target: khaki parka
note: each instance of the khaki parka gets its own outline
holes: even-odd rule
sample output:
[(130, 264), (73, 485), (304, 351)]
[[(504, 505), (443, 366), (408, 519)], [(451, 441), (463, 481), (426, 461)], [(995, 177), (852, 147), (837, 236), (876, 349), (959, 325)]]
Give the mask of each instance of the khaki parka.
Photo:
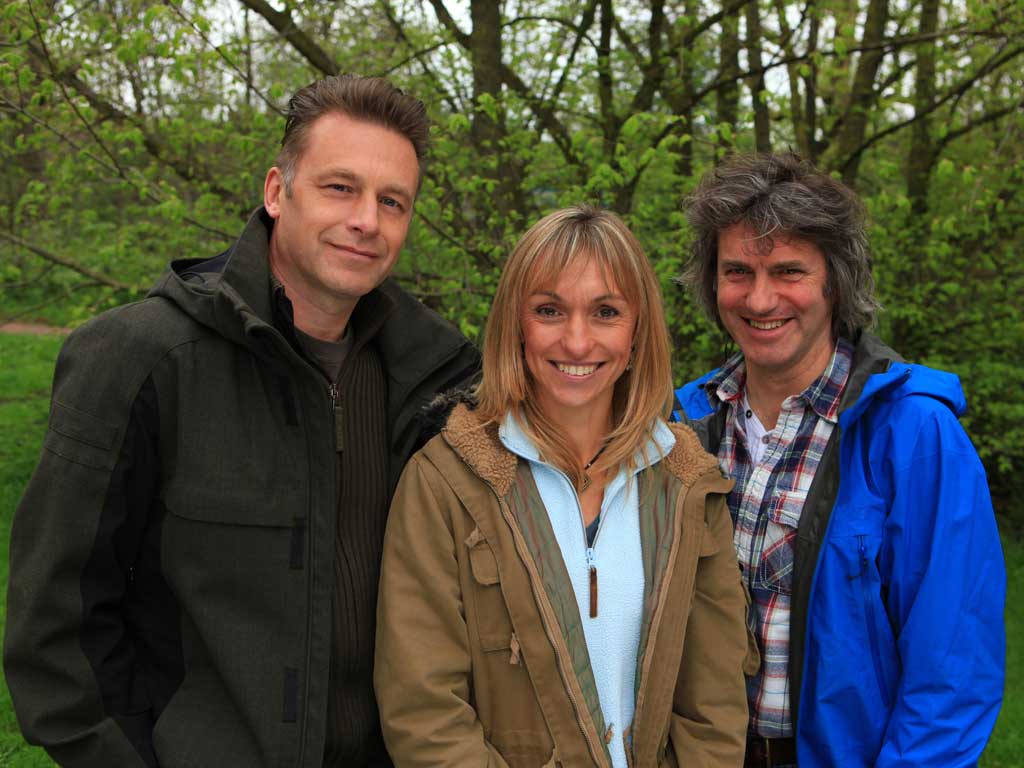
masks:
[[(552, 552), (543, 517), (525, 518), (520, 490), (529, 482), (525, 463), (501, 445), (495, 426), (483, 427), (475, 413), (462, 404), (453, 411), (444, 430), (415, 455), (406, 468), (393, 501), (385, 540), (378, 608), (375, 683), (385, 741), (397, 768), (412, 766), (611, 766), (576, 603), (561, 558), (543, 558)], [(640, 512), (646, 583), (634, 722), (625, 735), (627, 756), (634, 766), (742, 766), (748, 714), (742, 667), (751, 654), (745, 623), (746, 602), (732, 542), (732, 524), (724, 499), (731, 485), (688, 427), (672, 424), (677, 444), (648, 479), (662, 493), (644, 493), (644, 472), (640, 473)]]

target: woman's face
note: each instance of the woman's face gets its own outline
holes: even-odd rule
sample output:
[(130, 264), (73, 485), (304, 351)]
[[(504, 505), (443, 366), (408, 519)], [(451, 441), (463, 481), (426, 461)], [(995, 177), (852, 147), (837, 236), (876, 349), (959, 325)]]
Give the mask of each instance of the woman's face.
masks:
[(579, 258), (570, 262), (552, 284), (538, 286), (525, 300), (520, 316), (526, 365), (535, 382), (539, 406), (548, 417), (557, 422), (573, 415), (585, 413), (589, 419), (610, 419), (614, 385), (629, 363), (637, 315), (616, 286), (593, 259)]

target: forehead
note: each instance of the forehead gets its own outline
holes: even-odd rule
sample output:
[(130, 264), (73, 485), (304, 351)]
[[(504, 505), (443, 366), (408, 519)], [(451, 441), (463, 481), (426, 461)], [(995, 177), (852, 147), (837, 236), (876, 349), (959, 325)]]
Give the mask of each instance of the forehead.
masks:
[(418, 180), (419, 164), (413, 144), (399, 132), (373, 122), (353, 118), (340, 112), (330, 112), (319, 117), (309, 125), (298, 159), (299, 169), (314, 173), (325, 172), (336, 166), (361, 174), (370, 174), (396, 182), (410, 182), (414, 189)]
[(534, 269), (530, 269), (530, 278), (526, 287), (525, 295), (554, 292), (561, 295), (576, 294), (583, 292), (606, 294), (621, 294), (617, 280), (611, 268), (590, 254), (583, 253), (557, 259), (539, 259)]
[(746, 264), (754, 264), (759, 263), (768, 265), (784, 262), (798, 262), (810, 266), (825, 267), (825, 258), (818, 246), (807, 240), (782, 234), (773, 236), (760, 234), (748, 224), (742, 223), (731, 226), (718, 234), (718, 262), (720, 267), (725, 262), (742, 262)]

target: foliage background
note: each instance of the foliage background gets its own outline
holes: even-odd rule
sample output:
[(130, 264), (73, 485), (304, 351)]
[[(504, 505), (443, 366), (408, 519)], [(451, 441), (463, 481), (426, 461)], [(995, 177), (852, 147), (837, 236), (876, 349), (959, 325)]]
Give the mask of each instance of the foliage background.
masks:
[(884, 305), (880, 334), (907, 358), (960, 372), (973, 407), (965, 422), (980, 449), (1001, 511), (1023, 490), (1024, 412), (1018, 393), (1024, 383), (1024, 321), (1015, 298), (1024, 286), (1021, 258), (1024, 0), (502, 0), (286, 0), (278, 6), (258, 0), (4, 0), (0, 6), (0, 124), (5, 172), (0, 185), (0, 320), (32, 315), (72, 325), (106, 307), (140, 297), (162, 267), (172, 258), (215, 253), (226, 246), (260, 198), (262, 177), (274, 157), (288, 94), (319, 75), (342, 71), (384, 75), (426, 100), (436, 120), (435, 147), (398, 277), (415, 293), (474, 337), (482, 327), (503, 256), (530, 222), (557, 206), (587, 199), (620, 211), (639, 235), (664, 282), (680, 380), (721, 362), (729, 346), (671, 281), (685, 261), (687, 230), (679, 211), (681, 198), (727, 151), (794, 149), (859, 189), (872, 212), (875, 271)]
[(884, 305), (880, 334), (909, 359), (959, 371), (973, 408), (965, 421), (986, 463), (1000, 511), (1022, 492), (1024, 323), (1016, 298), (1024, 285), (1022, 234), (1024, 0), (361, 0), (72, 0), (0, 0), (0, 136), (5, 172), (0, 183), (0, 321), (27, 316), (72, 325), (105, 308), (140, 297), (170, 259), (223, 250), (260, 199), (262, 178), (275, 153), (288, 94), (326, 72), (384, 74), (425, 100), (436, 119), (435, 148), (398, 276), (406, 286), (472, 336), (480, 333), (503, 256), (526, 226), (554, 207), (586, 199), (618, 210), (638, 233), (663, 280), (680, 380), (721, 362), (729, 346), (671, 281), (685, 260), (687, 231), (679, 210), (682, 197), (727, 151), (795, 149), (854, 186), (867, 200), (873, 219), (875, 271)]
[[(418, 296), (474, 337), (482, 328), (503, 257), (528, 225), (555, 207), (586, 200), (616, 209), (637, 232), (662, 278), (680, 382), (722, 361), (730, 347), (672, 281), (686, 259), (687, 230), (679, 204), (701, 175), (732, 150), (794, 149), (858, 189), (871, 211), (875, 274), (885, 311), (878, 330), (904, 357), (960, 373), (972, 408), (964, 421), (986, 464), (1004, 533), (1024, 526), (1024, 402), (1024, 322), (1018, 297), (1024, 294), (1024, 81), (1024, 0), (273, 0), (0, 0), (0, 322), (26, 318), (73, 326), (104, 308), (140, 298), (165, 264), (174, 258), (214, 254), (227, 246), (261, 198), (262, 179), (275, 154), (288, 94), (324, 73), (384, 74), (426, 101), (436, 121), (435, 146), (397, 277)], [(2, 525), (34, 461), (45, 418), (44, 379), (20, 368), (22, 348), (6, 346), (0, 380), (3, 413), (33, 414), (3, 430)], [(3, 701), (0, 764), (22, 764), (7, 706)], [(1011, 591), (1024, 577), (1024, 553), (1011, 544)], [(989, 764), (1016, 764), (1012, 737), (1003, 735), (1007, 756)], [(1011, 688), (1021, 674), (1011, 646)], [(1, 377), (16, 370), (27, 378), (17, 386)], [(999, 733), (1016, 731), (1004, 711)], [(50, 362), (25, 348), (37, 367)]]

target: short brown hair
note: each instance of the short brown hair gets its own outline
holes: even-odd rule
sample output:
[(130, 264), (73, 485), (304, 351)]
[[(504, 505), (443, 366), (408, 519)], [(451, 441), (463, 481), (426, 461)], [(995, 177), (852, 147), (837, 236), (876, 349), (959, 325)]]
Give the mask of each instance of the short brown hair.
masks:
[(685, 209), (693, 236), (689, 266), (680, 280), (692, 288), (698, 303), (718, 326), (723, 328), (716, 304), (718, 238), (721, 232), (739, 222), (750, 226), (769, 252), (776, 241), (791, 238), (811, 243), (823, 253), (827, 267), (825, 294), (832, 302), (832, 336), (854, 340), (861, 331), (871, 328), (880, 305), (875, 297), (864, 205), (852, 190), (793, 153), (735, 154), (703, 177), (695, 191), (686, 200)]
[(521, 313), (528, 296), (542, 286), (556, 281), (559, 274), (577, 262), (593, 261), (618, 288), (636, 314), (631, 369), (623, 373), (615, 384), (613, 399), (613, 427), (605, 449), (591, 471), (598, 473), (623, 465), (631, 467), (635, 454), (651, 440), (657, 420), (668, 416), (673, 395), (669, 340), (660, 288), (652, 267), (636, 237), (615, 213), (586, 205), (579, 205), (553, 212), (533, 225), (521, 239), (504, 265), (484, 333), (482, 379), (477, 389), (478, 408), (484, 423), (500, 423), (510, 410), (516, 415), (546, 461), (561, 469), (580, 488), (584, 471), (570, 449), (564, 435), (538, 407), (539, 400), (523, 354)]
[(384, 78), (345, 74), (325, 77), (302, 88), (293, 95), (289, 102), (284, 133), (275, 164), (282, 172), (286, 192), (290, 193), (290, 189), (298, 159), (305, 148), (306, 137), (310, 127), (318, 118), (328, 113), (337, 112), (354, 119), (373, 123), (401, 134), (412, 144), (421, 169), (429, 146), (430, 121), (423, 102), (405, 93)]

